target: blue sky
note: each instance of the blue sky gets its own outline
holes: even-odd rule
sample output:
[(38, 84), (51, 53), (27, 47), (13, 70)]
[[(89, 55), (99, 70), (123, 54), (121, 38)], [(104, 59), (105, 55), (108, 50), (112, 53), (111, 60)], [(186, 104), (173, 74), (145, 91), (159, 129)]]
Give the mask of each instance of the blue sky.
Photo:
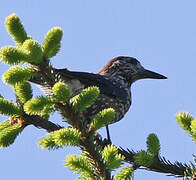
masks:
[[(116, 0), (69, 0), (65, 1), (61, 0), (52, 1), (24, 0), (17, 1), (11, 0), (1, 2), (0, 13), (0, 46), (10, 45), (14, 45), (14, 43), (6, 31), (4, 24), (5, 18), (12, 13), (16, 13), (21, 19), (29, 35), (41, 43), (47, 31), (55, 26), (60, 26), (64, 32), (61, 50), (59, 54), (51, 60), (52, 64), (59, 69), (65, 67), (71, 70), (82, 71), (97, 72), (112, 58), (116, 56), (123, 55), (136, 57), (142, 64), (146, 68), (163, 74), (168, 77), (168, 80), (142, 80), (135, 83), (131, 89), (133, 102), (131, 108), (122, 121), (110, 126), (112, 140), (115, 145), (136, 150), (145, 149), (146, 147), (145, 141), (149, 133), (157, 133), (161, 143), (161, 155), (173, 162), (176, 160), (183, 162), (187, 162), (192, 161), (192, 154), (195, 154), (195, 144), (191, 139), (178, 125), (175, 119), (175, 114), (182, 110), (187, 111), (196, 116), (195, 109), (196, 90), (195, 81), (196, 53), (196, 25), (195, 21), (196, 13), (195, 9), (196, 5), (196, 0), (166, 0), (162, 1), (152, 0), (124, 0), (120, 1)], [(76, 179), (76, 175), (62, 166), (66, 155), (71, 154), (79, 153), (79, 148), (66, 148), (62, 150), (52, 151), (43, 150), (38, 147), (37, 141), (47, 133), (45, 131), (32, 127), (28, 127), (17, 139), (13, 145), (5, 149), (0, 149), (0, 159), (1, 179), (7, 180), (16, 179), (52, 179), (60, 180), (67, 179)], [(146, 179), (157, 180), (171, 180), (175, 177), (169, 177), (162, 174), (138, 170), (135, 174), (135, 180)], [(13, 101), (14, 97), (10, 87), (0, 82), (0, 94)], [(1, 76), (7, 70), (8, 66), (0, 62), (0, 72)], [(59, 115), (55, 114), (50, 120), (60, 123), (61, 119)], [(35, 95), (42, 93), (34, 86)], [(105, 136), (105, 128), (99, 132)], [(2, 122), (5, 118), (1, 117)]]

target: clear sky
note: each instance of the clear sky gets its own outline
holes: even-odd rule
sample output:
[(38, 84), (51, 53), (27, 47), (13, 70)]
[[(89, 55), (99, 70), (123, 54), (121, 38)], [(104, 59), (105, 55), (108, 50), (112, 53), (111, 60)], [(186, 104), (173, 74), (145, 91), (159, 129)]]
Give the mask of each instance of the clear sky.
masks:
[[(55, 26), (60, 26), (64, 32), (61, 50), (59, 54), (51, 60), (53, 65), (58, 68), (66, 67), (72, 70), (80, 71), (97, 72), (110, 58), (120, 55), (132, 56), (137, 58), (145, 68), (164, 74), (169, 80), (142, 80), (135, 83), (131, 88), (133, 102), (131, 108), (122, 121), (110, 126), (112, 140), (115, 145), (136, 150), (145, 149), (146, 147), (145, 141), (149, 133), (157, 133), (161, 143), (161, 155), (173, 162), (176, 160), (183, 162), (188, 162), (193, 160), (192, 156), (195, 152), (196, 147), (192, 140), (178, 125), (175, 119), (175, 114), (182, 110), (187, 111), (196, 116), (196, 91), (195, 78), (196, 56), (196, 12), (195, 10), (196, 4), (195, 0), (126, 0), (58, 0), (52, 1), (40, 0), (22, 0), (18, 1), (10, 0), (1, 2), (0, 11), (0, 46), (10, 45), (14, 45), (14, 43), (6, 31), (4, 24), (5, 18), (12, 13), (16, 13), (21, 19), (29, 35), (41, 43), (43, 41), (45, 33), (51, 28)], [(49, 151), (40, 149), (36, 142), (47, 133), (43, 130), (37, 129), (33, 127), (27, 127), (17, 139), (13, 145), (5, 149), (0, 149), (0, 163), (1, 179), (6, 180), (23, 180), (46, 179), (51, 180), (76, 179), (77, 176), (63, 166), (64, 159), (67, 154), (72, 154), (79, 153), (79, 148), (66, 148), (56, 151)], [(162, 174), (149, 172), (142, 170), (138, 170), (135, 174), (135, 180), (147, 179), (154, 180), (171, 180), (175, 177), (169, 177)], [(0, 94), (11, 100), (15, 99), (10, 87), (0, 82)], [(8, 68), (8, 66), (0, 62), (0, 74), (3, 74)], [(50, 119), (60, 123), (61, 119), (60, 116), (56, 115)], [(41, 93), (34, 85), (34, 91), (36, 95)], [(99, 132), (105, 136), (105, 129)], [(5, 117), (0, 117), (1, 121), (5, 120)]]

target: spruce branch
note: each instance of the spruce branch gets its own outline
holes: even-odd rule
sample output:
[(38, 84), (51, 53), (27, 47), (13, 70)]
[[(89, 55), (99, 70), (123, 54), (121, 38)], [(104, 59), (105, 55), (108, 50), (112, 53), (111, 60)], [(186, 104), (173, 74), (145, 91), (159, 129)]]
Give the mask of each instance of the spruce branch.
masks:
[(16, 14), (12, 14), (6, 18), (5, 23), (7, 30), (15, 41), (18, 43), (20, 43), (24, 42), (27, 38), (27, 34), (19, 18)]
[(78, 132), (80, 131), (74, 128), (64, 128), (62, 129), (61, 129), (52, 133), (51, 135), (53, 138), (55, 143), (60, 146), (66, 146), (64, 145), (75, 146), (79, 146), (80, 144), (81, 136), (81, 132)]
[(70, 97), (70, 92), (69, 88), (65, 83), (61, 82), (57, 82), (53, 87), (52, 89), (53, 95), (54, 100), (58, 102), (63, 103), (67, 102)]
[(81, 143), (81, 145), (86, 152), (89, 152), (87, 153), (88, 157), (92, 160), (91, 164), (92, 162), (94, 169), (94, 173), (99, 174), (97, 175), (101, 178), (99, 179), (106, 179), (110, 180), (111, 179), (111, 175), (110, 171), (101, 154), (102, 153), (102, 149), (99, 145), (95, 144), (98, 142), (94, 141), (93, 142), (90, 138), (86, 138), (88, 137), (88, 134), (85, 139), (84, 137), (83, 140)]
[(117, 147), (116, 147), (113, 145), (106, 145), (108, 146), (104, 147), (102, 154), (104, 160), (108, 166), (110, 170), (113, 170), (118, 168), (123, 164), (124, 156), (118, 153), (118, 151)]
[(5, 128), (0, 131), (0, 147), (7, 147), (12, 144), (15, 140), (16, 138), (19, 134), (24, 128), (22, 127), (17, 123), (13, 125), (11, 125)]
[(147, 152), (149, 152), (151, 154), (156, 156), (156, 154), (157, 156), (160, 150), (160, 143), (158, 138), (157, 135), (152, 133), (152, 134), (149, 135), (146, 142), (147, 146)]
[(80, 112), (75, 111), (75, 109), (73, 109), (69, 106), (66, 106), (62, 104), (58, 103), (57, 105), (58, 105), (62, 112), (62, 116), (67, 119), (68, 117), (70, 124), (75, 127), (74, 128), (78, 129), (81, 133), (80, 145), (83, 152), (85, 151), (87, 156), (91, 159), (94, 169), (94, 173), (101, 179), (111, 179), (110, 171), (109, 170), (107, 166), (102, 157), (102, 147), (99, 145), (97, 143), (95, 139), (96, 137), (89, 129), (86, 122), (85, 117), (81, 116)]
[(36, 115), (29, 115), (25, 114), (24, 116), (23, 114), (23, 119), (26, 125), (32, 125), (36, 127), (36, 128), (40, 128), (46, 130), (48, 132), (52, 132), (60, 129), (63, 128), (63, 127), (52, 122), (40, 116)]
[(112, 108), (109, 108), (105, 109), (99, 112), (94, 118), (90, 125), (90, 129), (92, 129), (96, 131), (97, 130), (107, 125), (114, 119), (115, 115), (115, 110)]
[(195, 141), (196, 139), (196, 119), (193, 119), (191, 122), (190, 129), (191, 127), (191, 134), (193, 137)]
[(189, 113), (185, 112), (181, 112), (176, 115), (176, 119), (180, 126), (186, 131), (190, 134), (191, 134), (191, 121), (194, 119)]
[(76, 111), (81, 112), (85, 109), (86, 109), (92, 105), (98, 97), (100, 93), (100, 91), (98, 87), (92, 86), (91, 87), (85, 88), (82, 92), (71, 99), (73, 107), (74, 107)]
[(30, 39), (26, 40), (23, 44), (22, 47), (26, 52), (28, 56), (27, 60), (26, 58), (25, 61), (33, 64), (40, 64), (43, 60), (43, 55), (41, 47), (38, 42), (32, 39)]
[(20, 102), (25, 103), (32, 98), (33, 94), (32, 96), (32, 89), (30, 83), (26, 82), (20, 82), (22, 83), (17, 83), (14, 87), (15, 94), (16, 96), (20, 101)]
[(14, 85), (18, 83), (22, 83), (30, 79), (33, 75), (35, 71), (32, 67), (23, 67), (17, 66), (13, 66), (9, 68), (8, 71), (3, 74), (2, 79), (4, 82), (14, 86)]
[(149, 167), (152, 165), (154, 157), (150, 154), (147, 152), (143, 150), (141, 151), (140, 151), (134, 155), (134, 160), (136, 161), (134, 161), (137, 166), (143, 166), (148, 168)]
[[(94, 175), (98, 177), (100, 177), (100, 179), (111, 179), (111, 175), (109, 170), (107, 166), (102, 157), (102, 146), (98, 145), (95, 139), (96, 138), (95, 134), (90, 131), (89, 130), (89, 129), (86, 122), (85, 117), (81, 116), (80, 112), (75, 111), (75, 109), (68, 109), (71, 107), (65, 108), (64, 109), (62, 105), (62, 111), (64, 111), (65, 113), (66, 114), (65, 118), (67, 118), (71, 120), (74, 127), (80, 131), (81, 133), (80, 145), (83, 152), (85, 152), (86, 156), (89, 157), (94, 168)], [(63, 116), (64, 116), (64, 112), (62, 115)], [(68, 117), (67, 114), (68, 114), (70, 115)], [(65, 112), (69, 112), (70, 113), (67, 113)]]
[(55, 150), (63, 147), (61, 145), (60, 147), (57, 143), (56, 145), (53, 135), (53, 133), (51, 133), (41, 139), (39, 140), (38, 144), (42, 149), (46, 149), (47, 148), (49, 150)]
[(181, 112), (176, 115), (176, 119), (179, 124), (185, 131), (191, 135), (193, 140), (196, 142), (196, 118), (195, 118), (190, 114), (187, 112)]
[[(185, 171), (188, 169), (190, 169), (190, 165), (186, 164), (187, 163), (182, 163), (177, 161), (174, 163), (171, 162), (164, 157), (159, 156), (155, 156), (153, 161), (151, 165), (148, 167), (142, 168), (147, 170), (156, 172), (169, 174), (170, 176), (183, 177), (184, 177)], [(125, 156), (125, 161), (131, 164), (133, 164), (133, 167), (137, 169), (140, 167), (136, 165), (135, 159), (134, 157), (138, 152), (133, 151), (128, 149), (126, 150), (121, 147), (118, 149), (119, 153), (120, 153)]]
[(65, 166), (79, 174), (83, 174), (86, 179), (89, 179), (96, 180), (93, 174), (94, 174), (93, 168), (92, 167), (90, 163), (86, 157), (84, 156), (68, 155), (66, 158), (65, 162)]
[[(93, 165), (94, 175), (103, 179), (110, 179), (110, 172), (101, 156), (102, 148), (98, 145), (94, 139), (94, 134), (88, 130), (87, 122), (86, 124), (84, 118), (80, 112), (87, 108), (91, 106), (97, 98), (99, 94), (99, 89), (96, 87), (90, 87), (86, 89), (78, 96), (71, 99), (72, 104), (66, 103), (69, 98), (65, 99), (57, 103), (53, 101), (55, 99), (50, 97), (31, 98), (31, 94), (28, 98), (25, 94), (21, 94), (22, 88), (18, 85), (24, 83), (31, 78), (35, 71), (28, 73), (18, 66), (16, 67), (12, 67), (9, 71), (5, 73), (3, 78), (5, 82), (10, 84), (14, 87), (15, 85), (16, 89), (15, 90), (19, 100), (20, 106), (24, 108), (25, 112), (22, 111), (22, 114), (20, 118), (24, 121), (25, 126), (33, 124), (36, 127), (45, 129), (50, 132), (53, 132), (51, 136), (47, 137), (40, 145), (44, 147), (56, 148), (66, 144), (73, 145), (80, 145), (82, 149), (88, 152), (87, 158), (91, 159)], [(37, 69), (40, 73), (45, 81), (51, 88), (51, 90), (57, 81), (56, 77), (53, 74), (48, 64), (42, 65), (42, 56), (49, 58), (55, 55), (58, 51), (60, 46), (60, 42), (62, 35), (62, 30), (59, 28), (53, 28), (47, 35), (41, 49), (39, 44), (35, 41), (26, 37), (21, 40), (15, 38), (16, 34), (13, 33), (13, 36), (18, 42), (22, 46), (10, 48), (6, 51), (1, 50), (2, 56), (4, 61), (10, 64), (15, 64), (23, 62), (27, 62), (31, 63), (35, 67), (32, 69)], [(79, 132), (72, 133), (74, 131), (67, 133), (67, 129), (59, 130), (63, 128), (47, 120), (40, 116), (42, 111), (48, 104), (55, 104), (55, 106), (61, 110), (63, 117), (69, 118), (72, 122), (74, 126)], [(58, 88), (54, 90), (54, 95), (59, 97), (63, 91), (67, 93), (67, 89), (61, 86), (60, 92)], [(70, 133), (73, 135), (72, 140)], [(9, 55), (10, 51), (12, 55)], [(59, 98), (62, 100), (62, 97)], [(67, 142), (64, 141), (67, 139)], [(7, 54), (4, 52), (8, 52)], [(9, 56), (5, 56), (8, 54)], [(63, 115), (68, 114), (65, 116)]]
[(10, 46), (6, 46), (0, 49), (0, 57), (2, 61), (3, 62), (7, 64), (12, 65), (18, 64), (26, 61), (29, 59), (29, 55), (22, 49), (23, 48)]
[(7, 116), (20, 117), (23, 113), (22, 109), (14, 104), (12, 102), (5, 99), (1, 97), (0, 98), (0, 114)]
[(55, 27), (52, 29), (47, 33), (43, 42), (42, 48), (44, 56), (50, 58), (56, 55), (58, 52), (60, 48), (60, 44), (63, 33), (62, 29), (58, 27)]
[(31, 99), (24, 104), (24, 110), (27, 114), (32, 115), (43, 115), (43, 111), (45, 115), (46, 114), (48, 113), (44, 111), (47, 109), (44, 109), (53, 104), (53, 102), (51, 98), (52, 97), (48, 97), (40, 96), (41, 97), (33, 98)]
[(8, 120), (6, 120), (1, 123), (0, 124), (0, 132), (6, 128), (10, 126), (10, 121)]
[(114, 180), (129, 180), (133, 178), (133, 176), (134, 168), (131, 166), (125, 166), (127, 167), (123, 167), (114, 177)]
[(190, 163), (189, 168), (186, 169), (185, 173), (184, 180), (195, 180), (196, 176), (196, 156), (193, 155), (194, 159), (194, 163)]

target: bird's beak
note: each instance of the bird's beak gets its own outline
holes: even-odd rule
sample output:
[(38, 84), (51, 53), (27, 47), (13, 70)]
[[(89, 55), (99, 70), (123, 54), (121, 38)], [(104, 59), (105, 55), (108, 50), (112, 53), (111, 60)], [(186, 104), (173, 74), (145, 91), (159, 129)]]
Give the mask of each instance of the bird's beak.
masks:
[(144, 69), (140, 74), (140, 75), (142, 78), (141, 79), (145, 78), (160, 79), (166, 79), (168, 78), (164, 76), (155, 72)]

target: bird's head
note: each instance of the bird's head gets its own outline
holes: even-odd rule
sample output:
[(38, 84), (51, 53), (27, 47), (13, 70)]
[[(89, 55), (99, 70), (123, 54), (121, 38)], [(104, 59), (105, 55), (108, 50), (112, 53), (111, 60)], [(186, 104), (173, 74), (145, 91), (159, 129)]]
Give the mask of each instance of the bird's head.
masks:
[(136, 81), (136, 80), (148, 78), (157, 79), (166, 79), (168, 78), (160, 74), (147, 70), (142, 66), (138, 60), (132, 57), (123, 56), (119, 56), (112, 59), (105, 65), (99, 73), (99, 74), (113, 76), (120, 76), (124, 78), (129, 82), (132, 83)]

